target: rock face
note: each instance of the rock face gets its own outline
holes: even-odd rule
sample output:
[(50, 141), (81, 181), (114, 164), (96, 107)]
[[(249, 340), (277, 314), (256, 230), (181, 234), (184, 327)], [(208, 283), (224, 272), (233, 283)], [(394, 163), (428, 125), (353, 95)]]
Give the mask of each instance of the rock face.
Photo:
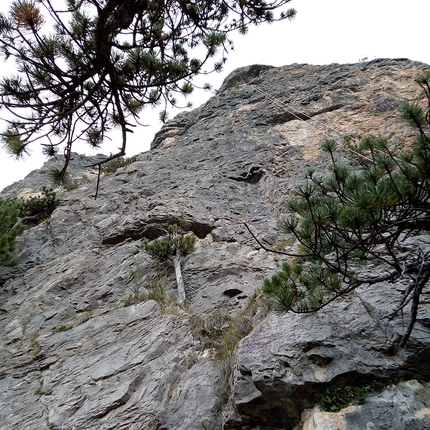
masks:
[[(430, 429), (430, 390), (424, 381), (430, 380), (430, 304), (427, 290), (409, 346), (401, 351), (391, 345), (404, 330), (404, 319), (388, 319), (406, 286), (399, 283), (364, 287), (312, 317), (266, 313), (262, 304), (243, 318), (264, 278), (278, 269), (280, 256), (262, 250), (242, 224), (247, 222), (265, 245), (283, 249), (287, 239), (278, 229), (286, 196), (301, 183), (307, 167), (324, 168), (326, 162), (318, 147), (324, 135), (342, 141), (342, 135), (386, 134), (394, 143), (412, 138), (413, 133), (398, 120), (397, 107), (401, 100), (415, 100), (421, 95), (412, 77), (428, 66), (406, 60), (376, 60), (368, 63), (324, 66), (294, 65), (277, 68), (256, 65), (239, 69), (227, 78), (217, 95), (200, 108), (170, 120), (154, 138), (151, 151), (141, 154), (136, 162), (102, 178), (98, 199), (94, 201), (95, 181), (85, 159), (76, 155), (75, 176), (81, 186), (68, 192), (59, 190), (60, 204), (49, 219), (27, 230), (19, 240), (17, 255), (21, 263), (16, 268), (1, 268), (3, 283), (0, 292), (0, 397), (0, 427), (7, 429), (275, 429), (292, 429), (302, 421), (303, 429)], [(141, 248), (141, 240), (162, 237), (172, 223), (197, 237), (195, 250), (184, 259), (182, 268), (187, 298), (186, 307), (175, 303), (175, 282), (171, 267), (164, 274)], [(383, 387), (365, 402), (334, 413), (323, 412), (318, 406), (319, 395), (326, 387), (356, 385), (379, 380)], [(40, 172), (2, 191), (5, 196), (34, 193), (41, 186)], [(218, 351), (235, 323), (244, 338), (222, 358)], [(418, 241), (430, 245), (428, 235), (409, 239), (412, 250)]]

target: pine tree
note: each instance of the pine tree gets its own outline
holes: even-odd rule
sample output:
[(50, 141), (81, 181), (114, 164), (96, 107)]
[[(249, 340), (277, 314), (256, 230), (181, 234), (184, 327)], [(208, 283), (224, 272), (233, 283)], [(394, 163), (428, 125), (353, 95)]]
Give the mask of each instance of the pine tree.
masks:
[(36, 225), (42, 220), (50, 216), (57, 206), (59, 202), (54, 191), (43, 186), (41, 190), (41, 195), (29, 197), (28, 199), (15, 198), (11, 198), (6, 199), (0, 196), (0, 266), (13, 266), (19, 263), (13, 256), (16, 238), (23, 233), (25, 229), (25, 225)]
[(19, 214), (23, 223), (30, 223), (34, 222), (38, 223), (42, 220), (50, 216), (55, 209), (59, 204), (59, 200), (56, 196), (55, 192), (52, 188), (42, 187), (41, 190), (41, 195), (32, 196), (27, 199), (22, 201)]
[(0, 50), (5, 59), (14, 58), (18, 73), (2, 79), (0, 86), (1, 106), (17, 116), (11, 120), (2, 135), (5, 148), (17, 158), (25, 155), (33, 143), (40, 142), (49, 157), (64, 152), (65, 159), (64, 166), (58, 170), (56, 180), (64, 180), (74, 141), (85, 140), (91, 147), (99, 147), (112, 129), (119, 128), (123, 137), (119, 151), (96, 165), (100, 165), (125, 154), (127, 135), (138, 122), (140, 113), (146, 105), (155, 106), (164, 102), (163, 119), (168, 104), (177, 105), (175, 94), (187, 95), (193, 91), (193, 79), (197, 74), (221, 70), (232, 43), (227, 37), (234, 29), (246, 34), (248, 26), (294, 17), (295, 9), (286, 9), (276, 18), (273, 12), (286, 6), (291, 0), (213, 0), (202, 2), (186, 0), (163, 2), (152, 0), (66, 0), (66, 4), (45, 0), (17, 0), (12, 3), (8, 14), (0, 14)]
[(177, 225), (170, 225), (168, 228), (168, 237), (156, 239), (150, 242), (151, 241), (146, 240), (142, 242), (142, 247), (150, 254), (152, 258), (162, 263), (168, 262), (173, 264), (175, 270), (175, 274), (178, 292), (178, 303), (184, 303), (186, 299), (186, 295), (181, 268), (181, 257), (193, 251), (196, 238), (195, 236), (179, 234)]
[[(264, 282), (264, 289), (276, 309), (302, 313), (315, 312), (364, 283), (373, 284), (383, 281), (392, 282), (403, 278), (409, 280), (408, 288), (392, 317), (408, 306), (411, 312), (410, 319), (399, 345), (405, 347), (415, 323), (422, 293), (430, 278), (430, 249), (424, 245), (416, 247), (415, 252), (405, 252), (401, 245), (411, 236), (430, 232), (430, 70), (419, 75), (416, 80), (425, 93), (427, 102), (425, 109), (417, 103), (403, 103), (400, 109), (403, 119), (418, 131), (413, 144), (396, 145), (381, 137), (370, 136), (350, 141), (341, 149), (334, 140), (323, 141), (322, 148), (331, 158), (330, 174), (316, 174), (314, 170), (308, 170), (306, 182), (286, 204), (289, 214), (283, 225), (285, 232), (292, 234), (300, 244), (300, 251), (295, 261), (283, 264), (282, 271)], [(370, 277), (366, 271), (366, 263), (370, 261), (384, 268), (379, 277)]]
[(22, 234), (25, 228), (25, 226), (21, 223), (17, 223), (22, 203), (22, 201), (15, 199), (5, 199), (0, 196), (0, 266), (14, 266), (17, 262), (13, 257), (12, 253), (14, 250), (16, 237)]

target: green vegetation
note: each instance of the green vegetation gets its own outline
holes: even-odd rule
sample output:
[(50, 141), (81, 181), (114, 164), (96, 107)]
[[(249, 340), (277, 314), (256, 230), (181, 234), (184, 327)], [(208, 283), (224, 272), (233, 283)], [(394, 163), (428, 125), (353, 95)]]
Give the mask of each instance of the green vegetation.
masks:
[(38, 396), (42, 395), (43, 390), (43, 386), (42, 384), (38, 384), (35, 388), (33, 392), (33, 394)]
[(55, 166), (48, 169), (48, 170), (44, 172), (48, 180), (52, 185), (56, 187), (59, 186), (63, 186), (64, 188), (69, 187), (72, 183), (73, 182), (71, 173), (69, 172), (63, 172), (63, 168), (61, 167)]
[(12, 2), (8, 12), (0, 14), (0, 50), (5, 59), (15, 60), (17, 70), (1, 80), (0, 90), (4, 107), (16, 117), (5, 119), (7, 126), (2, 135), (4, 146), (11, 155), (19, 157), (29, 153), (29, 147), (40, 141), (47, 156), (64, 155), (64, 166), (55, 173), (56, 179), (63, 183), (75, 141), (83, 140), (92, 148), (99, 148), (114, 129), (119, 129), (121, 138), (118, 152), (94, 165), (100, 166), (126, 153), (127, 136), (139, 122), (139, 116), (146, 106), (154, 107), (161, 104), (161, 118), (165, 121), (168, 106), (179, 106), (175, 95), (186, 97), (193, 91), (193, 78), (202, 73), (220, 71), (233, 44), (228, 35), (236, 30), (245, 35), (249, 26), (273, 21), (294, 18), (295, 11), (286, 7), (291, 0), (217, 0), (209, 2), (104, 0), (55, 2), (46, 0), (22, 0)]
[(39, 334), (39, 332), (34, 332), (30, 334), (27, 339), (29, 343), (32, 350), (30, 355), (31, 355), (32, 358), (35, 358), (39, 353), (41, 349), (41, 346), (38, 340)]
[(146, 300), (141, 294), (140, 290), (142, 286), (143, 280), (145, 273), (145, 271), (143, 267), (135, 261), (135, 268), (130, 270), (130, 279), (133, 285), (133, 291), (122, 303), (124, 307), (127, 307), (140, 302)]
[(59, 204), (59, 200), (57, 198), (55, 193), (52, 188), (42, 187), (41, 191), (43, 195), (32, 197), (23, 201), (20, 212), (20, 216), (23, 222), (35, 221), (39, 221), (46, 218), (51, 215), (51, 214)]
[[(424, 244), (417, 243), (414, 250), (405, 251), (405, 242), (415, 235), (430, 231), (430, 109), (430, 70), (418, 75), (416, 81), (423, 90), (427, 99), (426, 112), (418, 103), (403, 103), (400, 109), (403, 119), (418, 132), (414, 141), (401, 144), (393, 143), (382, 137), (369, 136), (356, 139), (349, 136), (343, 153), (334, 140), (327, 140), (322, 143), (322, 148), (330, 157), (329, 173), (317, 174), (312, 168), (307, 172), (306, 182), (287, 202), (288, 216), (283, 225), (284, 231), (291, 234), (300, 243), (300, 251), (296, 256), (296, 261), (283, 264), (281, 272), (264, 281), (264, 290), (275, 309), (303, 313), (312, 313), (321, 309), (336, 299), (349, 293), (363, 283), (371, 285), (384, 281), (392, 282), (401, 280), (408, 285), (403, 298), (391, 318), (410, 305), (410, 318), (399, 344), (402, 348), (406, 345), (416, 321), (419, 303), (424, 287), (430, 279), (430, 253)], [(368, 273), (365, 266), (368, 262), (385, 267), (378, 277)]]
[(290, 247), (294, 244), (295, 240), (293, 237), (291, 237), (281, 242), (276, 244), (273, 246), (273, 250), (277, 251), (281, 251), (281, 252), (285, 250), (285, 248)]
[(12, 266), (17, 264), (17, 261), (12, 254), (15, 248), (15, 242), (17, 237), (23, 233), (25, 226), (17, 221), (22, 205), (22, 201), (17, 199), (5, 199), (0, 196), (0, 266)]
[(178, 225), (170, 225), (168, 228), (168, 235), (165, 237), (151, 241), (145, 240), (142, 242), (142, 246), (152, 258), (161, 262), (168, 260), (171, 255), (175, 255), (179, 249), (182, 255), (185, 255), (193, 251), (196, 237), (191, 235), (183, 235), (178, 233)]
[(155, 260), (161, 264), (166, 263), (173, 263), (175, 271), (178, 293), (178, 303), (184, 303), (186, 298), (185, 290), (181, 270), (181, 257), (193, 251), (196, 237), (191, 235), (184, 235), (179, 233), (177, 225), (170, 225), (168, 228), (168, 235), (163, 238), (156, 239), (152, 241), (145, 240), (142, 242), (142, 246), (149, 255)]
[(61, 326), (54, 331), (58, 332), (63, 332), (71, 330), (74, 327), (71, 325), (63, 325)]
[(136, 263), (136, 268), (130, 271), (130, 277), (133, 283), (133, 291), (123, 302), (123, 306), (126, 307), (141, 302), (149, 300), (155, 300), (161, 307), (165, 311), (175, 300), (166, 293), (166, 287), (168, 283), (168, 277), (166, 273), (166, 267), (156, 261), (155, 268), (155, 274), (148, 280), (148, 284), (144, 291), (140, 291), (143, 286), (144, 288), (143, 280), (145, 273), (144, 267)]
[(56, 333), (65, 332), (70, 330), (84, 323), (90, 319), (93, 314), (93, 309), (89, 309), (79, 314), (72, 321), (72, 322), (68, 324), (63, 324), (59, 327), (54, 330)]
[(193, 314), (190, 318), (193, 329), (194, 337), (201, 339), (203, 347), (213, 349), (215, 353), (215, 358), (219, 361), (221, 369), (221, 386), (218, 394), (222, 402), (226, 402), (229, 397), (231, 389), (231, 380), (233, 373), (233, 369), (235, 362), (235, 353), (237, 346), (242, 339), (250, 333), (256, 324), (257, 324), (267, 315), (268, 307), (266, 301), (259, 290), (253, 296), (249, 298), (245, 307), (232, 316), (226, 313), (217, 311), (205, 319), (203, 319)]
[(71, 181), (64, 184), (63, 185), (64, 189), (67, 191), (71, 191), (75, 189), (79, 188), (79, 182), (76, 180), (71, 180)]
[(33, 222), (37, 223), (49, 216), (58, 205), (59, 202), (54, 191), (43, 186), (41, 196), (31, 197), (26, 200), (16, 198), (10, 199), (6, 199), (0, 196), (0, 266), (13, 266), (19, 263), (12, 255), (15, 248), (16, 238), (24, 232), (25, 228), (25, 224)]
[(158, 260), (155, 260), (156, 274), (146, 279), (146, 270), (138, 263), (130, 273), (130, 277), (134, 284), (133, 291), (123, 302), (123, 307), (147, 300), (154, 300), (158, 302), (161, 308), (162, 312), (172, 314), (190, 320), (193, 336), (200, 341), (203, 348), (212, 350), (220, 365), (221, 385), (218, 394), (221, 401), (226, 402), (230, 394), (233, 371), (235, 360), (234, 355), (238, 344), (267, 314), (269, 308), (266, 300), (261, 291), (257, 291), (253, 296), (249, 298), (245, 306), (234, 315), (230, 315), (226, 312), (216, 311), (204, 319), (166, 293), (166, 287), (169, 280), (166, 272), (167, 266)]
[(105, 174), (111, 174), (115, 173), (118, 168), (125, 167), (137, 161), (137, 156), (127, 157), (123, 157), (121, 156), (107, 163), (102, 169)]
[[(216, 352), (215, 357), (221, 361), (227, 359), (230, 354), (234, 352), (240, 340), (246, 336), (253, 328), (267, 313), (267, 307), (262, 297), (259, 297), (259, 292), (256, 292), (248, 301), (245, 307), (236, 313), (234, 316), (218, 311), (214, 313), (205, 320), (196, 316), (192, 316), (191, 321), (195, 335), (202, 339), (204, 347), (213, 348)], [(257, 309), (261, 309), (260, 319), (255, 320)]]
[(328, 387), (320, 394), (319, 403), (323, 410), (330, 412), (336, 412), (350, 405), (364, 404), (367, 395), (373, 393), (380, 391), (386, 384), (376, 381), (369, 384), (359, 386), (349, 385), (341, 387), (333, 386)]

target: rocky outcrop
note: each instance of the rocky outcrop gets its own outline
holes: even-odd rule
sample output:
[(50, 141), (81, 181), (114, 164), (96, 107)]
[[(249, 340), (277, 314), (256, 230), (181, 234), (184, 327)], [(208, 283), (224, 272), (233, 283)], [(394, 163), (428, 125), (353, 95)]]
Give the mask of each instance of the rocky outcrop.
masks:
[[(265, 313), (262, 305), (238, 323), (265, 277), (271, 275), (281, 263), (279, 255), (263, 251), (242, 224), (247, 222), (265, 245), (283, 249), (289, 243), (279, 229), (285, 197), (302, 182), (304, 173), (311, 164), (323, 169), (326, 162), (318, 147), (323, 136), (335, 137), (341, 143), (343, 135), (386, 134), (394, 142), (412, 138), (412, 132), (399, 121), (397, 106), (401, 100), (414, 100), (420, 95), (412, 77), (427, 66), (406, 60), (376, 60), (368, 63), (324, 66), (294, 65), (277, 68), (256, 65), (239, 69), (227, 78), (217, 95), (200, 108), (170, 120), (154, 138), (151, 151), (139, 155), (138, 161), (102, 178), (98, 199), (94, 201), (95, 181), (84, 169), (92, 163), (76, 155), (75, 177), (81, 186), (68, 192), (58, 191), (61, 203), (49, 219), (27, 230), (20, 240), (17, 255), (21, 262), (16, 268), (0, 270), (4, 281), (0, 294), (1, 355), (0, 378), (0, 427), (14, 429), (291, 429), (301, 421), (305, 429), (424, 428), (430, 425), (428, 396), (430, 313), (427, 292), (409, 346), (400, 350), (391, 345), (402, 333), (404, 320), (387, 318), (405, 287), (401, 284), (381, 284), (371, 289), (362, 288), (313, 317)], [(158, 238), (174, 223), (197, 238), (195, 250), (184, 259), (183, 274), (187, 299), (186, 307), (175, 304), (175, 283), (171, 269), (162, 274), (140, 247), (141, 240)], [(326, 387), (359, 384), (377, 380), (384, 386), (365, 403), (333, 413), (322, 412), (317, 406), (320, 394)], [(234, 353), (219, 355), (220, 339), (237, 323), (243, 338)], [(31, 177), (6, 189), (4, 195), (35, 192), (42, 185)], [(411, 248), (416, 240), (428, 243), (428, 235), (409, 239)]]
[[(395, 340), (399, 341), (404, 328), (399, 320), (393, 322), (388, 320), (399, 302), (404, 286), (380, 283), (374, 288), (360, 288), (349, 301), (338, 302), (304, 321), (303, 316), (292, 314), (270, 315), (248, 336), (239, 345), (235, 372), (233, 397), (235, 409), (232, 422), (225, 428), (240, 428), (244, 425), (254, 427), (262, 424), (279, 428), (293, 428), (301, 418), (303, 411), (314, 406), (321, 394), (321, 388), (329, 386), (364, 385), (377, 381), (389, 385), (395, 380), (420, 378), (428, 380), (430, 376), (429, 362), (430, 354), (424, 334), (428, 332), (428, 312), (422, 311), (414, 340), (405, 351), (392, 347)], [(422, 404), (420, 410), (426, 410), (415, 424), (417, 429), (429, 424), (429, 407)], [(373, 423), (376, 428), (390, 428), (374, 422), (375, 417), (369, 414), (361, 417), (361, 422)], [(351, 425), (344, 427), (350, 429), (369, 428), (363, 425)], [(407, 429), (409, 425), (406, 417), (404, 424), (398, 428)], [(238, 426), (236, 413), (240, 416)], [(397, 410), (395, 414), (401, 415)]]
[(354, 406), (350, 406), (337, 413), (323, 412), (318, 407), (305, 413), (303, 419), (303, 430), (357, 429), (357, 430), (370, 428), (383, 429), (404, 430), (408, 429), (419, 430), (429, 428), (428, 416), (429, 410), (429, 385), (418, 383), (415, 379), (388, 387), (378, 395), (367, 396), (365, 404)]

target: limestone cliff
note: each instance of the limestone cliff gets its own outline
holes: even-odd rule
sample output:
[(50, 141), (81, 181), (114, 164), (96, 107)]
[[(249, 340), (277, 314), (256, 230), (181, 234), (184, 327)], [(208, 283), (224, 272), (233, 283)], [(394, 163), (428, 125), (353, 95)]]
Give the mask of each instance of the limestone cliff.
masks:
[[(0, 429), (169, 429), (174, 430), (221, 429), (291, 429), (300, 424), (304, 429), (430, 429), (430, 366), (430, 304), (427, 290), (409, 346), (401, 350), (391, 347), (404, 328), (402, 319), (387, 320), (405, 286), (400, 284), (380, 284), (369, 289), (364, 287), (313, 317), (268, 313), (257, 294), (263, 280), (280, 266), (279, 256), (262, 250), (242, 224), (245, 220), (265, 244), (281, 249), (287, 243), (278, 228), (286, 196), (303, 181), (303, 173), (311, 164), (324, 169), (326, 161), (318, 148), (323, 135), (341, 140), (345, 134), (386, 134), (393, 142), (412, 138), (412, 132), (399, 121), (397, 106), (401, 100), (413, 100), (421, 95), (412, 77), (428, 66), (406, 60), (377, 60), (361, 64), (316, 66), (297, 64), (283, 67), (251, 66), (237, 70), (226, 79), (218, 94), (193, 112), (181, 114), (166, 124), (154, 139), (151, 151), (139, 155), (138, 161), (102, 178), (98, 200), (94, 200), (95, 181), (84, 157), (75, 156), (74, 175), (80, 186), (68, 192), (59, 190), (60, 204), (49, 219), (27, 230), (19, 241), (17, 256), (22, 263), (13, 269), (0, 269), (4, 282), (0, 290)], [(185, 307), (176, 304), (173, 272), (162, 273), (140, 246), (142, 239), (153, 239), (165, 234), (172, 223), (197, 236), (195, 250), (182, 262), (187, 301)], [(368, 397), (365, 403), (328, 414), (318, 407), (319, 394), (325, 387), (352, 385), (362, 382), (382, 381), (381, 389)], [(28, 194), (39, 189), (44, 172), (35, 172), (32, 176), (4, 190), (3, 195)], [(412, 237), (407, 245), (412, 250), (418, 240), (430, 247), (430, 236)], [(232, 332), (241, 340), (236, 349), (227, 339)]]

